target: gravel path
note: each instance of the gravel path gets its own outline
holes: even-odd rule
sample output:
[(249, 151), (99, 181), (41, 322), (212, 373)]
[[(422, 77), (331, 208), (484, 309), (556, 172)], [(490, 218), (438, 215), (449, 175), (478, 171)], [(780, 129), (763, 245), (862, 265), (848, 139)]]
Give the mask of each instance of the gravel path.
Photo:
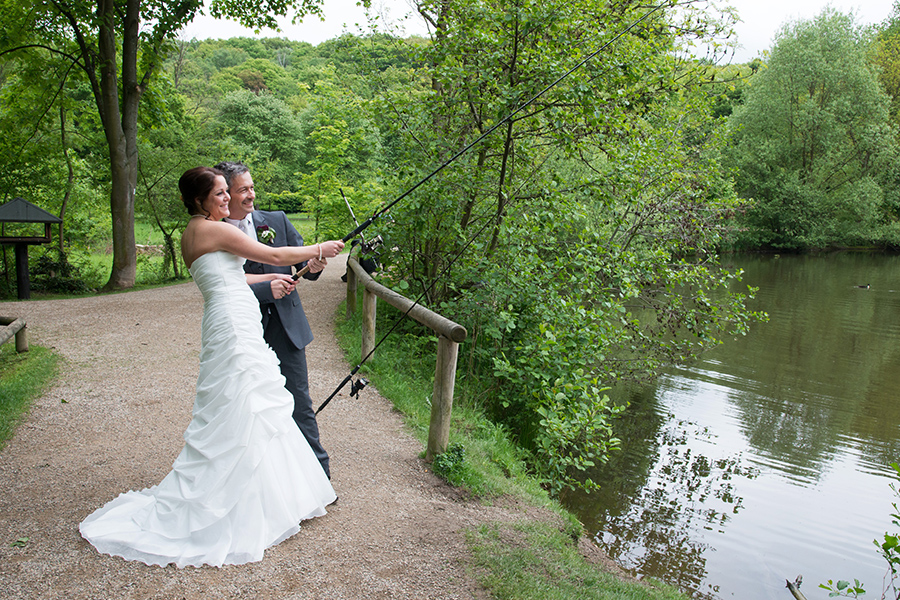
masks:
[[(408, 434), (388, 401), (378, 395), (375, 381), (356, 399), (348, 398), (348, 385), (318, 417), (324, 445), (330, 451), (333, 484), (341, 500), (324, 517), (305, 523), (297, 535), (268, 551), (261, 563), (221, 568), (158, 568), (98, 554), (78, 533), (78, 523), (94, 510), (127, 489), (139, 489), (158, 483), (169, 470), (183, 443), (181, 436), (190, 419), (197, 373), (202, 297), (193, 282), (164, 288), (79, 299), (1, 303), (0, 315), (26, 317), (30, 343), (53, 348), (64, 357), (57, 384), (35, 403), (27, 420), (0, 454), (0, 599), (217, 599), (221, 598), (288, 599), (436, 599), (489, 598), (470, 575), (463, 531), (484, 522), (527, 518), (531, 512), (511, 499), (486, 505), (463, 500), (427, 470), (418, 455), (423, 446)], [(314, 403), (321, 403), (350, 371), (333, 336), (333, 316), (346, 291), (341, 280), (346, 254), (331, 263), (318, 283), (303, 282), (299, 289), (316, 338), (307, 351)], [(23, 536), (29, 540), (22, 548), (12, 544)]]

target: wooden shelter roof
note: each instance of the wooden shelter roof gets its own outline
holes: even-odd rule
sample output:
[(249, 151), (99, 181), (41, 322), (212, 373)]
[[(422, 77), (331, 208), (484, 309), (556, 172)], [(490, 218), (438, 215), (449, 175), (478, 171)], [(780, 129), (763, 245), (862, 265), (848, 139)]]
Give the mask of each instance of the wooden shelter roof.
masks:
[(61, 223), (62, 219), (43, 209), (27, 201), (20, 197), (17, 197), (12, 200), (0, 206), (0, 222), (46, 223)]

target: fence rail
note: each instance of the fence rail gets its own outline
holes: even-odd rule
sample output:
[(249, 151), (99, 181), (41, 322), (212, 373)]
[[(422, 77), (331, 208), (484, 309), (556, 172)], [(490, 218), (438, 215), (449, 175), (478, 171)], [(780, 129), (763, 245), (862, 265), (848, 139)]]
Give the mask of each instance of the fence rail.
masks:
[(0, 316), (0, 345), (6, 342), (14, 336), (15, 338), (16, 351), (20, 353), (28, 351), (26, 324), (24, 318), (6, 317)]
[(448, 444), (459, 342), (466, 340), (467, 332), (464, 327), (424, 307), (378, 283), (370, 277), (354, 257), (348, 259), (346, 312), (349, 319), (356, 310), (358, 284), (364, 286), (363, 298), (361, 357), (367, 357), (375, 348), (376, 299), (381, 299), (418, 322), (428, 327), (438, 335), (438, 342), (428, 441), (426, 451), (426, 461), (431, 462), (435, 455), (445, 452)]

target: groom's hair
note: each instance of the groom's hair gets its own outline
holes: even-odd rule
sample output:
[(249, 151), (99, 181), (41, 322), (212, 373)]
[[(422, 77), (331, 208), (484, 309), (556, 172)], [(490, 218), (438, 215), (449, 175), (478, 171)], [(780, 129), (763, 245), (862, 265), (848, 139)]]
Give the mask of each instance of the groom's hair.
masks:
[(239, 161), (236, 162), (224, 161), (217, 164), (214, 168), (222, 172), (226, 180), (226, 184), (231, 188), (232, 179), (235, 177), (243, 174), (249, 172), (249, 169), (246, 165)]

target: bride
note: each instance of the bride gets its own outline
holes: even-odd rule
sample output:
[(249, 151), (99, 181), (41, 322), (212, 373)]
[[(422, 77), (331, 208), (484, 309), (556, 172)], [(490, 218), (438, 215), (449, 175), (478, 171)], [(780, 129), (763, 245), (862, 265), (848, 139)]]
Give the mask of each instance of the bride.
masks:
[(242, 267), (245, 258), (273, 265), (292, 265), (320, 256), (334, 258), (344, 247), (343, 241), (330, 241), (304, 247), (274, 247), (258, 243), (221, 219), (229, 215), (227, 186), (221, 172), (204, 166), (185, 171), (178, 185), (191, 218), (182, 235), (182, 257), (205, 299), (201, 333), (200, 368), (192, 420), (184, 434), (185, 445), (167, 476), (157, 486), (121, 494), (80, 523), (80, 532), (99, 552), (161, 566), (174, 563), (178, 567), (209, 565), (240, 564), (262, 560), (264, 550), (297, 533), (301, 521), (326, 514), (325, 507), (337, 498), (317, 458), (292, 419), (293, 398), (285, 388), (276, 357), (263, 339), (257, 301), (247, 284)]

